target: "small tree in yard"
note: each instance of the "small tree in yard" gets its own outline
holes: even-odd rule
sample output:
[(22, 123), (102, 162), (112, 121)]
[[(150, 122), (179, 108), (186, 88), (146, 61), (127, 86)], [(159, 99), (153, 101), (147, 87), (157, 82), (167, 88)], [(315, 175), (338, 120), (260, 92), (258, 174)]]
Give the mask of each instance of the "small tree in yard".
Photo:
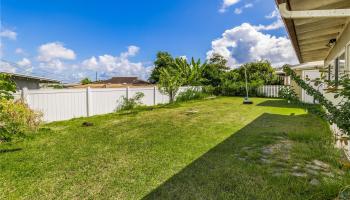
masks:
[(169, 99), (170, 103), (173, 103), (175, 99), (175, 96), (179, 90), (180, 86), (182, 85), (184, 81), (182, 75), (183, 74), (179, 72), (181, 71), (171, 68), (162, 68), (160, 71), (160, 77), (158, 85), (161, 92), (169, 96)]
[(16, 91), (16, 84), (12, 81), (10, 76), (5, 74), (0, 74), (0, 100), (3, 99), (8, 99), (6, 100), (13, 99), (12, 93), (15, 93)]

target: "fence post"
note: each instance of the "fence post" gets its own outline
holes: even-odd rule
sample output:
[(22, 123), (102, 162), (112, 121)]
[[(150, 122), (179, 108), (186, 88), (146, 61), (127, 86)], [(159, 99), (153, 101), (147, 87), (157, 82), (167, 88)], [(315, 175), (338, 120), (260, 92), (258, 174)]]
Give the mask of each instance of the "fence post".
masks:
[(86, 101), (87, 105), (87, 117), (92, 116), (92, 103), (91, 92), (91, 88), (89, 87), (87, 87), (86, 92), (86, 97), (87, 103)]
[(126, 89), (126, 99), (129, 99), (129, 86), (127, 86)]
[(23, 87), (21, 91), (21, 100), (26, 103), (30, 103), (28, 101), (28, 89), (25, 87)]
[(156, 105), (156, 86), (154, 86), (153, 89), (153, 105)]

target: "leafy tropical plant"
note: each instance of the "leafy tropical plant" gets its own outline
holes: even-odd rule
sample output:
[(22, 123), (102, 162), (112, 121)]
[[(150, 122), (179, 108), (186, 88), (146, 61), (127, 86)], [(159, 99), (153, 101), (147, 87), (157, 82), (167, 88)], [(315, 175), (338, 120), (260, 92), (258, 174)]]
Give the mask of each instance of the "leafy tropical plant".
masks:
[(12, 94), (16, 92), (16, 86), (15, 82), (11, 80), (11, 76), (9, 75), (0, 73), (0, 100), (5, 99), (10, 100), (8, 99), (13, 99), (13, 95)]
[(183, 84), (185, 82), (181, 71), (177, 69), (171, 68), (162, 68), (160, 71), (160, 77), (159, 81), (158, 86), (161, 92), (162, 93), (169, 96), (169, 102), (172, 103), (173, 103), (175, 99), (175, 95), (178, 93), (179, 89)]
[(288, 100), (289, 103), (299, 103), (299, 99), (294, 89), (291, 87), (285, 86), (287, 87), (282, 87), (279, 92), (279, 97), (283, 98), (284, 99)]
[(203, 78), (202, 76), (205, 65), (201, 64), (201, 62), (199, 58), (196, 62), (193, 57), (190, 63), (188, 63), (186, 59), (182, 58), (176, 58), (174, 62), (174, 66), (173, 68), (179, 72), (183, 78), (184, 79), (183, 84), (183, 85), (192, 86), (199, 86), (203, 82)]
[(29, 108), (27, 104), (22, 101), (17, 101), (4, 99), (0, 99), (0, 140), (4, 141), (8, 141), (12, 140), (16, 136), (22, 136), (26, 134), (31, 132), (35, 132), (38, 128), (41, 122), (42, 114), (38, 112), (34, 111)]

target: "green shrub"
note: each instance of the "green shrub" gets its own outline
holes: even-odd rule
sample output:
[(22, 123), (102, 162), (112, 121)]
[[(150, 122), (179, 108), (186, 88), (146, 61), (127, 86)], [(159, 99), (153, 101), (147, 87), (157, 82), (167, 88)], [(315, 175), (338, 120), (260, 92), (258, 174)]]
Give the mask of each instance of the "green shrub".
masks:
[(121, 111), (132, 110), (141, 105), (141, 101), (144, 96), (144, 93), (140, 92), (138, 92), (131, 98), (122, 97), (121, 101), (121, 105), (118, 107), (117, 111)]
[(180, 93), (179, 94), (176, 98), (176, 102), (184, 102), (188, 101), (193, 100), (203, 99), (209, 95), (203, 92), (196, 89), (189, 89), (185, 91)]
[(288, 102), (298, 103), (299, 101), (299, 99), (296, 93), (293, 88), (289, 87), (282, 87), (279, 92), (279, 96), (284, 99), (288, 100)]
[[(246, 96), (246, 84), (247, 83), (243, 82), (225, 81), (217, 88), (216, 93), (217, 93), (224, 96)], [(261, 81), (253, 81), (248, 83), (248, 88), (249, 96), (258, 96), (258, 88), (262, 86), (263, 85)]]
[(27, 133), (31, 133), (36, 131), (41, 123), (42, 114), (34, 111), (29, 108), (27, 104), (22, 101), (18, 101), (2, 99), (0, 102), (0, 141), (8, 141), (12, 140), (15, 136), (23, 136)]
[(214, 95), (215, 93), (215, 91), (217, 87), (215, 87), (211, 85), (205, 85), (207, 86), (202, 86), (202, 92), (205, 94), (210, 95)]

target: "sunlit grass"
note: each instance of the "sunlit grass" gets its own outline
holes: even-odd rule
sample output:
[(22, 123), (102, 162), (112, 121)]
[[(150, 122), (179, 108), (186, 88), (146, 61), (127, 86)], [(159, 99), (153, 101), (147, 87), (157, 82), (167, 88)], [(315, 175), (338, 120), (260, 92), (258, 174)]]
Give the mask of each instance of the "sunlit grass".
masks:
[[(210, 100), (197, 101), (169, 106), (160, 106), (150, 109), (144, 109), (131, 113), (119, 113), (54, 123), (46, 125), (49, 129), (41, 130), (39, 134), (16, 143), (0, 145), (0, 149), (19, 149), (15, 151), (3, 151), (0, 155), (0, 198), (47, 199), (79, 199), (83, 198), (100, 199), (139, 199), (144, 197), (151, 199), (286, 199), (311, 199), (334, 198), (343, 186), (350, 183), (348, 172), (339, 177), (336, 172), (339, 168), (338, 161), (341, 155), (331, 144), (332, 138), (326, 123), (317, 117), (307, 113), (305, 109), (288, 104), (284, 101), (258, 98), (253, 99), (255, 105), (242, 105), (242, 98), (219, 98)], [(311, 177), (303, 178), (292, 176), (289, 172), (296, 162), (302, 165), (315, 159), (321, 160), (330, 164), (334, 173), (334, 178), (316, 177), (320, 182), (318, 186), (309, 185)], [(287, 152), (289, 159), (281, 168), (279, 159), (284, 156), (283, 152), (270, 159), (268, 164), (261, 162), (262, 150), (268, 146), (278, 143), (282, 140), (290, 141), (292, 148)], [(92, 122), (95, 126), (87, 127), (81, 126), (84, 121)], [(275, 171), (281, 169), (281, 175), (277, 176)]]

